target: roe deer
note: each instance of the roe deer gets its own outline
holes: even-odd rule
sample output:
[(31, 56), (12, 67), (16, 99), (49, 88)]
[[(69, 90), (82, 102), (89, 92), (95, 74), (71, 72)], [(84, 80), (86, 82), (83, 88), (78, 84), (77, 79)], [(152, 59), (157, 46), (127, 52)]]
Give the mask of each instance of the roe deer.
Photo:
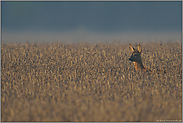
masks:
[[(141, 52), (142, 50), (140, 44), (138, 45), (137, 50), (135, 49), (129, 44), (130, 49), (132, 52), (132, 54), (130, 58), (128, 59), (133, 62), (135, 66), (135, 69), (136, 71), (141, 70), (151, 73), (152, 71), (152, 70), (145, 68), (142, 63), (141, 58)], [(158, 74), (159, 72), (162, 73), (163, 73), (163, 70), (158, 70)], [(164, 72), (165, 74), (165, 71)]]

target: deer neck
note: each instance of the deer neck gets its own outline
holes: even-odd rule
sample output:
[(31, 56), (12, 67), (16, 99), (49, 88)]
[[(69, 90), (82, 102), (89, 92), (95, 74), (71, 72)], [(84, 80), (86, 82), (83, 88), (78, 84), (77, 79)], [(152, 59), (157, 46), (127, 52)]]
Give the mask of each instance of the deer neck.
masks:
[(135, 66), (135, 69), (136, 71), (140, 70), (144, 70), (145, 69), (142, 63), (142, 61), (138, 61), (140, 62), (133, 62)]

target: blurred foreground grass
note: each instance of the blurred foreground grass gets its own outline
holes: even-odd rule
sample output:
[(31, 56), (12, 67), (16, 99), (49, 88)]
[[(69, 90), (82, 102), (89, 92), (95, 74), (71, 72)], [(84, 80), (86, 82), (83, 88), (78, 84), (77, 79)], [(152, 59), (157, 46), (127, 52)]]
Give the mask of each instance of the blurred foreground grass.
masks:
[(128, 60), (131, 54), (128, 44), (115, 43), (107, 44), (100, 43), (96, 44), (85, 44), (87, 43), (73, 44), (56, 43), (50, 44), (31, 44), (27, 43), (23, 44), (1, 44), (1, 121), (86, 121), (147, 121), (172, 120), (182, 121), (182, 72), (182, 48), (180, 42), (169, 42), (165, 43), (157, 42), (153, 43), (142, 43), (142, 61), (145, 67), (150, 68), (158, 68), (165, 70), (166, 74), (159, 74), (154, 71), (152, 74), (141, 72), (135, 72), (133, 64)]

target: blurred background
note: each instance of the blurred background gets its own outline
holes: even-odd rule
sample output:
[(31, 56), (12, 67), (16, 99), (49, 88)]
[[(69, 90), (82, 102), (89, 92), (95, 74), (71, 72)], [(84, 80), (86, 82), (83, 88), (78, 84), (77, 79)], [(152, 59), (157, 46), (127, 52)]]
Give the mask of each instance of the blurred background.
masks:
[(29, 1), (31, 2), (23, 1), (1, 1), (1, 13), (2, 43), (23, 43), (27, 42), (31, 43), (38, 42), (71, 42), (75, 43), (82, 42), (94, 43), (101, 42), (111, 42), (115, 41), (120, 42), (140, 42), (163, 41), (181, 41), (182, 13), (181, 14), (182, 2), (180, 1), (168, 1), (164, 2), (154, 1), (152, 2), (146, 1), (137, 2), (133, 1), (125, 2), (127, 1), (105, 2), (96, 2), (98, 1), (87, 2), (79, 1), (81, 2), (48, 1)]

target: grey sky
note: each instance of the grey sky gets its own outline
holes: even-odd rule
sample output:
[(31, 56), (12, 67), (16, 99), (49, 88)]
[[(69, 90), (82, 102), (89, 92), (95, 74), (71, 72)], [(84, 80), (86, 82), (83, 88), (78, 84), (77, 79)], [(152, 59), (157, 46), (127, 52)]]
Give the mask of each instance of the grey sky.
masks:
[[(87, 37), (88, 33), (101, 34), (100, 36), (102, 40), (102, 34), (107, 35), (109, 34), (115, 36), (124, 34), (129, 33), (141, 34), (145, 32), (157, 34), (166, 32), (171, 33), (177, 35), (173, 37), (175, 37), (181, 33), (181, 9), (182, 5), (181, 1), (167, 2), (161, 2), (157, 1), (151, 2), (143, 2), (145, 1), (137, 2), (127, 2), (123, 1), (117, 2), (66, 2), (60, 1), (54, 2), (50, 1), (46, 2), (37, 2), (33, 1), (29, 2), (1, 2), (2, 9), (1, 13), (2, 21), (2, 34), (11, 36), (10, 32), (14, 34), (20, 32), (28, 33), (32, 32), (32, 36), (34, 35), (33, 32), (40, 33), (40, 35), (44, 33), (54, 34), (63, 35), (75, 34), (75, 36), (77, 32), (78, 37), (82, 37), (87, 41)], [(61, 40), (63, 36), (53, 40)], [(11, 40), (4, 37), (4, 41)], [(119, 38), (123, 41), (123, 36)], [(23, 40), (29, 40), (28, 38)], [(171, 39), (174, 40), (179, 40), (177, 39)], [(30, 35), (26, 37), (31, 37)], [(91, 35), (89, 37), (93, 38)], [(78, 39), (78, 41), (83, 39)]]

